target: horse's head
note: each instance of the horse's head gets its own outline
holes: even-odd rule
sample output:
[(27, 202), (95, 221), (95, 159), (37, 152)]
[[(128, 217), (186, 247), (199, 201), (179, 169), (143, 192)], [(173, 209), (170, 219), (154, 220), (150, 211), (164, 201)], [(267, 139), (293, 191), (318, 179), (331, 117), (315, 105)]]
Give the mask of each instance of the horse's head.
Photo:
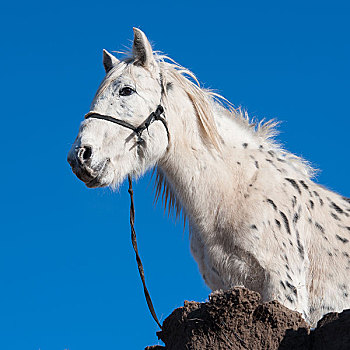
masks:
[[(161, 122), (152, 123), (142, 134), (142, 142), (136, 133), (127, 127), (105, 120), (90, 117), (84, 120), (81, 124), (78, 135), (68, 155), (68, 160), (74, 173), (89, 187), (116, 186), (121, 183), (128, 174), (139, 176), (156, 163), (166, 152), (168, 141), (166, 130)], [(163, 90), (159, 64), (154, 58), (151, 46), (144, 33), (138, 29), (134, 29), (133, 58), (120, 61), (105, 50), (103, 54), (103, 62), (106, 74), (95, 96), (87, 117), (97, 115), (117, 119), (135, 127), (140, 126), (155, 109), (160, 104)]]

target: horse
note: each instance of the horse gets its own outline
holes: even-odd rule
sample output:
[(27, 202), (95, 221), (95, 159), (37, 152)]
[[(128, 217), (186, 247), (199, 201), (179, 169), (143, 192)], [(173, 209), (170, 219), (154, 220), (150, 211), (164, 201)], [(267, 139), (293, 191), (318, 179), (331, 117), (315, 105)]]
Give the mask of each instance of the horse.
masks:
[(350, 200), (313, 182), (314, 171), (308, 162), (283, 149), (276, 140), (276, 122), (253, 122), (242, 109), (236, 109), (220, 95), (201, 87), (193, 73), (166, 56), (154, 51), (147, 37), (140, 29), (134, 28), (132, 54), (121, 61), (104, 49), (103, 62), (106, 74), (97, 91), (85, 120), (81, 123), (78, 135), (68, 154), (68, 160), (74, 173), (90, 188), (109, 186), (115, 189), (129, 176), (137, 178), (152, 168), (156, 170), (155, 185), (156, 198), (162, 195), (164, 205), (177, 216), (183, 212), (189, 225), (190, 247), (205, 283), (213, 290), (227, 290), (236, 286), (243, 286), (260, 293), (263, 301), (277, 300), (288, 308), (300, 312), (312, 326), (327, 312), (350, 308), (350, 216)]

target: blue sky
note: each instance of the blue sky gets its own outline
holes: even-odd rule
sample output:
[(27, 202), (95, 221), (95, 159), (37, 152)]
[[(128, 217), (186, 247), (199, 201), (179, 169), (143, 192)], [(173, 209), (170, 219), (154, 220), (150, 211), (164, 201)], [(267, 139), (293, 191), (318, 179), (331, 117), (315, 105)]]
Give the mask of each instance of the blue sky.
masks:
[[(89, 190), (71, 173), (66, 156), (103, 74), (102, 49), (122, 50), (131, 45), (133, 25), (141, 28), (157, 48), (195, 72), (204, 86), (216, 89), (237, 106), (241, 105), (258, 118), (276, 118), (282, 121), (280, 139), (288, 150), (303, 156), (323, 171), (317, 176), (317, 181), (350, 197), (349, 170), (349, 84), (350, 80), (349, 7), (346, 2), (299, 2), (207, 1), (99, 2), (63, 0), (59, 2), (3, 2), (0, 6), (1, 56), (1, 160), (0, 307), (0, 350), (52, 350), (139, 349), (157, 343), (156, 326), (147, 309), (131, 245), (128, 221), (129, 200), (125, 184), (117, 194), (108, 189)], [(189, 252), (188, 232), (165, 216), (161, 206), (153, 206), (153, 182), (148, 174), (135, 185), (136, 223), (140, 251), (145, 266), (147, 282), (158, 314), (162, 320), (176, 307), (181, 306), (185, 299), (203, 301), (209, 293)]]

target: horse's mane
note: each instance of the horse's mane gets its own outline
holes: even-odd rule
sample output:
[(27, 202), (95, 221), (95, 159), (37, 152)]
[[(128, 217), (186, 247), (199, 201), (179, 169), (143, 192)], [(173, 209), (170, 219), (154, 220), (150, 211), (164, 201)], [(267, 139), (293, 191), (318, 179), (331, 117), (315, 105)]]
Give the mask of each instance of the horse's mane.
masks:
[[(280, 123), (274, 120), (263, 121), (257, 121), (249, 117), (247, 112), (240, 107), (236, 108), (225, 98), (212, 90), (201, 87), (199, 82), (194, 73), (178, 64), (170, 58), (162, 54), (155, 52), (155, 58), (159, 65), (163, 77), (164, 91), (166, 91), (167, 78), (175, 82), (186, 92), (192, 103), (204, 135), (207, 142), (220, 151), (220, 137), (215, 124), (213, 108), (216, 102), (223, 107), (228, 117), (234, 119), (237, 123), (260, 139), (266, 150), (271, 149), (278, 153), (280, 157), (287, 161), (299, 172), (304, 176), (308, 178), (312, 177), (316, 172), (307, 161), (287, 151), (275, 140), (275, 136), (278, 135), (277, 127)], [(157, 167), (155, 182), (155, 200), (157, 201), (161, 195), (164, 208), (168, 209), (168, 213), (178, 218), (182, 214), (184, 218), (184, 224), (186, 221), (186, 217), (174, 191), (161, 170)]]
[(226, 98), (210, 89), (203, 88), (200, 84), (194, 73), (180, 65), (166, 55), (155, 52), (155, 59), (159, 64), (163, 77), (165, 86), (167, 77), (171, 77), (171, 80), (177, 82), (180, 87), (186, 92), (192, 103), (206, 139), (216, 148), (220, 148), (220, 136), (215, 125), (213, 109), (213, 104), (216, 103), (224, 107), (228, 116), (234, 119), (243, 127), (255, 133), (257, 137), (274, 142), (274, 138), (278, 133), (276, 128), (279, 123), (273, 120), (256, 122), (254, 119), (249, 118), (248, 113), (240, 107), (236, 108)]

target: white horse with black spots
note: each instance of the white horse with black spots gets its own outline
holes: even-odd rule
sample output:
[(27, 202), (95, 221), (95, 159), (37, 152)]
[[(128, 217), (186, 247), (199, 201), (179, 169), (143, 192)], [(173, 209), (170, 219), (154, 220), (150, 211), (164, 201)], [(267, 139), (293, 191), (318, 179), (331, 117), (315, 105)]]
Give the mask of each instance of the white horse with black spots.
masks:
[[(206, 283), (213, 290), (244, 286), (260, 293), (264, 301), (276, 299), (289, 308), (300, 312), (312, 325), (328, 311), (339, 311), (350, 307), (350, 200), (312, 182), (312, 169), (306, 162), (284, 150), (273, 141), (275, 131), (273, 123), (252, 123), (243, 111), (225, 107), (220, 96), (199, 87), (193, 74), (166, 57), (154, 52), (144, 33), (135, 28), (132, 56), (120, 61), (105, 50), (102, 57), (106, 75), (96, 94), (86, 119), (81, 124), (79, 133), (68, 155), (68, 160), (77, 176), (89, 187), (118, 186), (129, 175), (139, 177), (152, 167), (156, 167), (156, 197), (163, 191), (164, 204), (179, 214), (182, 209), (190, 225), (191, 250)], [(151, 122), (145, 126), (145, 121), (155, 110), (163, 120), (151, 117)], [(138, 126), (148, 128), (139, 133)], [(120, 123), (109, 122), (113, 118)], [(165, 111), (157, 109), (160, 104)]]

